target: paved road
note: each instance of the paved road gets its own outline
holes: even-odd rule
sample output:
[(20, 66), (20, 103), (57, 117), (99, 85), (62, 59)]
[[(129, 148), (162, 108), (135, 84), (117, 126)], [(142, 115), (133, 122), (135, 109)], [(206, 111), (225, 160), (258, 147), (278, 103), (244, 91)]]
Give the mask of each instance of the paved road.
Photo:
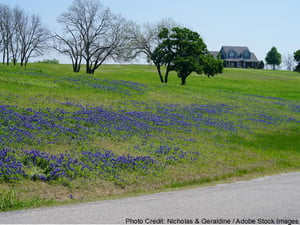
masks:
[(204, 223), (212, 222), (233, 223), (246, 222), (250, 223), (252, 222), (264, 224), (274, 222), (274, 223), (285, 222), (300, 222), (300, 173), (289, 173), (280, 175), (272, 176), (228, 184), (223, 184), (211, 187), (161, 193), (122, 199), (56, 207), (0, 213), (0, 223), (16, 223), (20, 224), (24, 223), (28, 223), (32, 224), (37, 223), (67, 223), (72, 224), (83, 223), (87, 224), (98, 223), (129, 223), (133, 224), (140, 223), (147, 224), (152, 223), (176, 223), (178, 224), (195, 222)]

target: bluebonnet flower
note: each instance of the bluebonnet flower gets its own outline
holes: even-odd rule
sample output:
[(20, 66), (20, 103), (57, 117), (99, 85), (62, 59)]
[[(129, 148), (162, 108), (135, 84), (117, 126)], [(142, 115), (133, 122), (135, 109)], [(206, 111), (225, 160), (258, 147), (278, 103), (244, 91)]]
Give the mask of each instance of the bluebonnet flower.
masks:
[(292, 103), (289, 107), (292, 112), (294, 112), (299, 113), (300, 111), (300, 105), (293, 104)]
[(22, 163), (15, 157), (15, 152), (11, 151), (8, 149), (2, 149), (4, 150), (0, 150), (0, 181), (2, 180), (7, 181), (11, 181), (19, 179), (27, 175), (24, 172)]

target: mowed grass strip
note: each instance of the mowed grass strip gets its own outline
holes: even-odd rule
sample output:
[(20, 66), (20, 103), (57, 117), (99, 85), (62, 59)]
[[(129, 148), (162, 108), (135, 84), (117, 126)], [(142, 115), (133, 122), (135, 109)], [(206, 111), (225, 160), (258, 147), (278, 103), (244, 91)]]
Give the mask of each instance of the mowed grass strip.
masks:
[(71, 65), (28, 64), (27, 68), (0, 65), (0, 199), (3, 199), (0, 209), (5, 210), (118, 197), (164, 190), (168, 188), (173, 188), (227, 181), (241, 177), (300, 170), (300, 95), (299, 90), (300, 74), (284, 71), (225, 69), (224, 73), (212, 78), (192, 74), (187, 80), (187, 86), (179, 85), (180, 81), (175, 73), (171, 73), (169, 84), (160, 84), (154, 65), (104, 65), (93, 75), (71, 73)]

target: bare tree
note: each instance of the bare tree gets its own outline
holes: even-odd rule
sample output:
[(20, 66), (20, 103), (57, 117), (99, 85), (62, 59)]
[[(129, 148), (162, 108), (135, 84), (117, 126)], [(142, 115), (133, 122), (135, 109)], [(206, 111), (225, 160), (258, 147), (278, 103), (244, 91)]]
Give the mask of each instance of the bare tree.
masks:
[(16, 7), (12, 10), (6, 5), (0, 4), (0, 29), (2, 56), (2, 60), (3, 64), (9, 64), (11, 58), (15, 65), (20, 57), (21, 62), (21, 66), (26, 65), (30, 57), (38, 56), (42, 54), (42, 52), (47, 46), (47, 41), (49, 37), (49, 33), (47, 29), (42, 25), (40, 17), (36, 15), (29, 16), (24, 13), (24, 11)]
[(18, 28), (22, 21), (22, 18), (24, 15), (25, 14), (23, 10), (17, 7), (15, 7), (12, 11), (12, 19), (13, 23), (12, 24), (12, 28), (14, 32), (12, 33), (10, 45), (11, 58), (14, 65), (16, 65), (17, 62), (20, 56), (20, 37), (18, 32)]
[(142, 54), (142, 55), (146, 56), (148, 62), (153, 62), (157, 69), (159, 76), (161, 82), (167, 82), (168, 76), (168, 71), (166, 71), (165, 80), (162, 75), (161, 69), (162, 65), (161, 65), (159, 60), (153, 60), (153, 55), (156, 48), (159, 45), (160, 41), (158, 36), (161, 31), (165, 28), (170, 30), (175, 27), (179, 27), (181, 26), (172, 20), (173, 19), (168, 18), (162, 20), (158, 23), (154, 24), (147, 23), (142, 26), (136, 25), (132, 27), (131, 36), (131, 47), (130, 51), (133, 58)]
[(1, 35), (2, 51), (2, 63), (5, 64), (9, 65), (10, 55), (10, 45), (12, 40), (11, 40), (13, 33), (13, 28), (12, 30), (13, 25), (12, 14), (11, 9), (6, 5), (0, 5), (0, 31)]
[[(129, 41), (129, 26), (132, 24), (128, 22), (121, 16), (116, 16), (112, 15), (110, 25), (108, 29), (105, 34), (99, 36), (99, 39), (90, 45), (90, 50), (85, 52), (84, 56), (86, 60), (87, 64), (87, 73), (91, 73), (93, 74), (95, 70), (103, 64), (106, 60), (111, 59), (115, 61), (120, 61), (127, 60), (127, 49)], [(90, 52), (90, 58), (86, 56), (88, 56), (87, 52)]]
[(49, 39), (50, 35), (48, 30), (42, 25), (40, 17), (37, 15), (32, 15), (30, 18), (28, 15), (24, 15), (20, 20), (20, 22), (17, 29), (20, 40), (20, 60), (21, 66), (26, 66), (30, 57), (34, 57), (42, 55), (44, 49), (45, 50), (48, 46), (47, 47), (47, 42)]
[(285, 65), (287, 70), (292, 71), (294, 70), (294, 67), (295, 63), (294, 58), (292, 54), (289, 53), (285, 55), (284, 54), (283, 61)]
[(101, 66), (104, 61), (110, 58), (115, 59), (120, 59), (123, 54), (124, 47), (128, 41), (127, 35), (129, 23), (125, 19), (120, 16), (117, 16), (111, 13), (109, 9), (101, 5), (99, 1), (95, 0), (74, 0), (73, 4), (68, 9), (68, 10), (61, 15), (58, 20), (64, 27), (64, 32), (69, 34), (66, 36), (55, 34), (56, 40), (60, 42), (60, 46), (55, 48), (60, 52), (70, 56), (73, 63), (73, 68), (80, 68), (81, 58), (84, 58), (86, 62), (86, 73), (93, 74), (98, 67)]
[(73, 72), (80, 72), (82, 59), (83, 58), (84, 44), (83, 36), (80, 19), (78, 16), (81, 13), (79, 8), (74, 6), (75, 1), (72, 6), (68, 10), (68, 11), (62, 14), (57, 20), (60, 24), (64, 25), (62, 34), (55, 33), (54, 38), (54, 49), (63, 54), (67, 56), (71, 59), (73, 67)]
[[(83, 53), (83, 42), (82, 38), (75, 28), (73, 29), (67, 25), (66, 25), (64, 29), (64, 34), (60, 35), (56, 33), (54, 36), (54, 43), (53, 48), (58, 51), (58, 52), (67, 56), (71, 59), (73, 67), (73, 72), (80, 72), (81, 65)], [(58, 20), (62, 23), (63, 21)]]

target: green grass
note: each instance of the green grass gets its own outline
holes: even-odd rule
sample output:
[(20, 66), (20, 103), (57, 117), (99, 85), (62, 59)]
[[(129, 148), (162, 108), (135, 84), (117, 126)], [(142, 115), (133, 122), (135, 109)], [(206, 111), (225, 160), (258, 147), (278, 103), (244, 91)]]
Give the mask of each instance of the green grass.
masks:
[[(212, 78), (192, 74), (187, 80), (187, 85), (182, 87), (175, 73), (170, 73), (169, 84), (161, 84), (154, 66), (142, 65), (104, 65), (93, 75), (71, 73), (71, 65), (29, 64), (27, 68), (0, 65), (0, 104), (5, 112), (9, 112), (17, 116), (7, 115), (0, 119), (0, 149), (9, 151), (8, 157), (13, 157), (23, 163), (23, 169), (29, 176), (25, 177), (16, 175), (16, 181), (8, 174), (5, 179), (0, 177), (0, 194), (2, 201), (0, 210), (7, 210), (73, 202), (79, 202), (161, 191), (167, 188), (175, 188), (219, 182), (261, 175), (300, 170), (300, 73), (281, 71), (225, 69), (224, 73)], [(45, 182), (36, 180), (37, 175), (51, 176), (47, 170), (49, 166), (48, 162), (26, 162), (26, 152), (32, 149), (58, 156), (65, 153), (96, 169), (92, 171), (81, 170), (79, 165), (73, 167), (79, 171), (79, 175), (73, 172), (66, 178), (51, 179)], [(150, 157), (156, 164), (139, 164), (132, 167), (125, 163), (109, 167), (95, 165), (82, 156), (83, 152), (99, 153), (109, 149), (114, 155), (116, 161), (120, 156), (137, 157)], [(57, 128), (50, 129), (39, 121), (45, 118), (38, 116), (46, 114), (48, 123), (75, 130), (67, 130), (61, 131)], [(32, 136), (28, 137), (20, 131), (16, 127), (30, 132)], [(91, 117), (99, 118), (97, 122), (85, 121)], [(23, 122), (32, 115), (36, 116), (28, 123)], [(111, 116), (115, 117), (111, 122), (104, 121)], [(108, 114), (98, 114), (100, 108)], [(95, 113), (86, 115), (84, 110)], [(8, 132), (14, 127), (14, 132)]]
[(32, 208), (49, 205), (47, 206), (49, 206), (54, 203), (54, 201), (50, 199), (42, 199), (38, 196), (31, 197), (27, 196), (26, 197), (25, 199), (20, 199), (18, 195), (18, 194), (13, 187), (11, 187), (6, 190), (2, 192), (0, 192), (0, 211), (12, 210), (27, 208)]

